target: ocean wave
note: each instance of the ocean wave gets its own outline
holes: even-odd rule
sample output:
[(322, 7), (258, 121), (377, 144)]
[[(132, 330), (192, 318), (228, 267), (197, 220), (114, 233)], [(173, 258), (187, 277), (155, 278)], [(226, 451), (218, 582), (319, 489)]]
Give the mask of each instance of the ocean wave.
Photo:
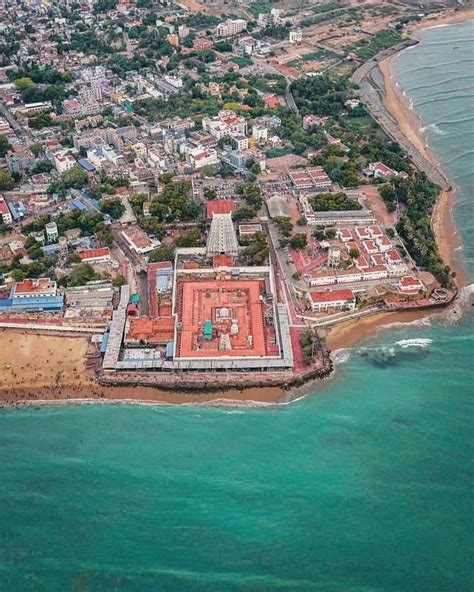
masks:
[(351, 354), (351, 350), (348, 348), (343, 348), (333, 351), (331, 354), (332, 359), (334, 363), (334, 364), (339, 365), (345, 363), (350, 360)]
[(443, 135), (441, 136), (447, 135), (447, 132), (442, 130), (439, 128), (439, 124), (435, 123), (432, 123), (428, 125), (420, 128), (419, 127), (419, 131), (423, 133), (427, 131), (427, 130), (431, 130), (438, 135)]
[[(429, 90), (433, 88), (440, 89), (440, 86), (449, 85), (452, 92), (453, 92), (453, 87), (452, 83), (458, 83), (465, 80), (469, 82), (473, 80), (471, 74), (467, 74), (465, 75), (460, 75), (451, 77), (441, 80), (437, 80), (434, 82), (422, 84), (417, 85), (410, 88), (408, 92), (412, 93), (425, 90)], [(443, 90), (438, 90), (436, 94), (437, 94)]]
[(449, 166), (450, 165), (456, 162), (473, 154), (474, 154), (474, 150), (472, 149), (471, 149), (466, 151), (461, 154), (459, 154), (453, 158), (449, 160), (444, 160), (444, 164)]
[[(434, 98), (432, 95), (428, 95), (429, 98), (423, 99), (417, 101), (417, 107), (421, 107), (428, 104), (445, 103), (446, 101), (446, 96), (439, 96), (438, 98)], [(452, 93), (449, 97), (450, 104), (454, 101), (470, 99), (472, 97), (469, 95), (452, 95)]]
[(420, 347), (425, 348), (432, 344), (433, 340), (428, 338), (414, 338), (412, 339), (406, 339), (395, 342), (395, 345), (405, 349), (409, 347)]

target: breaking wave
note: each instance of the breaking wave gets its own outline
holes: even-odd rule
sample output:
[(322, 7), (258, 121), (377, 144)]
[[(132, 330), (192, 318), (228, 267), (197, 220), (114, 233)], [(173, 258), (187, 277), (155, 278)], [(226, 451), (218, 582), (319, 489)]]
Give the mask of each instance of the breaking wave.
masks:
[(396, 342), (395, 345), (402, 348), (415, 347), (420, 347), (424, 348), (429, 346), (434, 340), (427, 338), (415, 338), (413, 339), (407, 339), (401, 340)]
[(431, 130), (435, 133), (439, 135), (445, 135), (448, 133), (447, 132), (440, 129), (437, 123), (433, 123), (426, 126), (419, 128), (419, 131), (425, 133), (427, 130)]

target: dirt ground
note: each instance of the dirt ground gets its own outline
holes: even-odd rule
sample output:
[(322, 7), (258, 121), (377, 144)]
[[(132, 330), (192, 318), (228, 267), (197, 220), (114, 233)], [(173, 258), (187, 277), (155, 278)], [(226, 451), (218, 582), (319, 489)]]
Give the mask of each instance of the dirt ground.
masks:
[(372, 210), (376, 218), (381, 224), (391, 226), (395, 225), (396, 221), (396, 214), (388, 212), (385, 204), (380, 195), (376, 186), (369, 185), (360, 187), (357, 189), (366, 195), (368, 204)]

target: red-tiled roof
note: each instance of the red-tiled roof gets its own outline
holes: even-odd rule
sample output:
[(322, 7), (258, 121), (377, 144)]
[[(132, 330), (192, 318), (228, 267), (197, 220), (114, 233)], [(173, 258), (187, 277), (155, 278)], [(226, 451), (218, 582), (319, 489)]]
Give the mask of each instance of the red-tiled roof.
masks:
[(342, 289), (341, 290), (323, 291), (315, 291), (310, 293), (311, 299), (314, 303), (321, 303), (341, 301), (349, 301), (354, 299), (354, 295), (351, 289)]
[(57, 283), (47, 278), (39, 278), (37, 279), (26, 279), (22, 281), (17, 283), (14, 288), (15, 294), (32, 293), (42, 293), (46, 291), (49, 292), (55, 289)]
[(78, 253), (81, 260), (95, 259), (105, 257), (110, 257), (110, 251), (108, 247), (102, 248), (88, 249)]
[(406, 288), (417, 288), (421, 286), (421, 281), (416, 278), (412, 276), (405, 276), (399, 281), (400, 285)]
[(0, 214), (4, 215), (10, 213), (9, 210), (7, 203), (3, 200), (5, 199), (0, 198)]
[(213, 266), (216, 267), (232, 267), (233, 265), (233, 258), (227, 255), (217, 255), (213, 257)]
[(232, 200), (228, 200), (225, 199), (221, 200), (211, 200), (207, 202), (207, 206), (206, 211), (208, 219), (212, 219), (214, 214), (226, 214), (233, 213), (235, 209), (235, 202)]

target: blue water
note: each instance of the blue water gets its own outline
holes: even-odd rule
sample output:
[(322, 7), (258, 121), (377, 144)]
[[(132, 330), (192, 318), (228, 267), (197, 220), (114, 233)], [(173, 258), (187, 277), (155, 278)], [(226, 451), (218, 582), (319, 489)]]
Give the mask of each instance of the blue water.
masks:
[[(312, 396), (289, 406), (241, 409), (98, 406), (11, 410), (0, 413), (0, 591), (186, 591), (464, 592), (473, 591), (473, 550), (472, 455), (474, 320), (468, 314), (456, 325), (433, 319), (427, 323), (384, 332), (371, 342), (340, 354), (335, 378)], [(468, 216), (473, 170), (472, 140), (466, 132), (471, 122), (448, 124), (456, 104), (456, 119), (472, 117), (472, 110), (456, 97), (461, 92), (471, 102), (473, 74), (465, 58), (473, 44), (465, 26), (425, 31), (423, 44), (408, 52), (398, 62), (402, 83), (412, 96), (426, 125), (437, 124), (427, 130), (435, 149), (460, 187), (457, 215), (464, 240), (468, 269), (473, 270), (472, 216)], [(434, 109), (429, 100), (447, 77), (452, 77), (449, 101), (439, 100)]]

